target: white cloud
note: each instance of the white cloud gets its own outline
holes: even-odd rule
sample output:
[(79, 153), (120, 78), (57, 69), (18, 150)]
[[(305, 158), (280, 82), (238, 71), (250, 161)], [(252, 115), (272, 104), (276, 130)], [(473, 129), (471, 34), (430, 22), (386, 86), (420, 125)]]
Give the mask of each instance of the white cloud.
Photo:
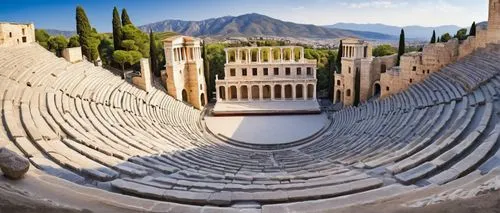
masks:
[(358, 2), (352, 3), (354, 2), (347, 3), (346, 1), (340, 4), (349, 8), (359, 9), (364, 8), (378, 8), (376, 9), (385, 8), (397, 8), (408, 5), (408, 2), (395, 1), (389, 0), (369, 0), (371, 1)]

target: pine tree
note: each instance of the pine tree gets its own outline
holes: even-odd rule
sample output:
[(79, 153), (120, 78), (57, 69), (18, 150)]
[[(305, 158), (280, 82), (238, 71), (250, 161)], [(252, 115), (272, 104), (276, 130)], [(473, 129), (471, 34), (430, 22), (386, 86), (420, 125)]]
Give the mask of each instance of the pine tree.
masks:
[(469, 36), (476, 36), (476, 24), (475, 20), (472, 24), (469, 34)]
[(116, 7), (114, 7), (113, 12), (113, 18), (112, 22), (113, 30), (113, 41), (114, 49), (117, 50), (121, 50), (122, 48), (121, 49), (122, 35), (123, 37), (122, 30), (122, 24), (120, 18), (120, 16)]
[(405, 36), (404, 29), (401, 29), (400, 39), (399, 44), (398, 55), (397, 64), (399, 67), (400, 63), (400, 59), (401, 57), (405, 52)]
[(150, 53), (151, 69), (153, 73), (156, 77), (160, 77), (160, 73), (157, 65), (158, 61), (156, 53), (156, 44), (152, 30), (150, 30), (150, 36), (149, 34), (150, 44)]
[(89, 21), (84, 10), (81, 6), (77, 6), (76, 11), (76, 27), (77, 33), (79, 37), (79, 42), (82, 50), (82, 54), (88, 59), (86, 60), (92, 61), (91, 39), (92, 33), (92, 29), (90, 25)]
[(125, 8), (123, 9), (122, 10), (121, 18), (122, 20), (122, 25), (124, 26), (129, 24), (133, 24), (132, 23), (127, 12)]
[(341, 61), (343, 53), (343, 41), (341, 40), (340, 42), (339, 49), (337, 54), (336, 63), (337, 74), (341, 74), (342, 69), (341, 71), (342, 66), (341, 65)]
[(433, 30), (433, 34), (431, 40), (430, 44), (431, 42), (431, 44), (436, 43), (436, 34), (435, 30)]

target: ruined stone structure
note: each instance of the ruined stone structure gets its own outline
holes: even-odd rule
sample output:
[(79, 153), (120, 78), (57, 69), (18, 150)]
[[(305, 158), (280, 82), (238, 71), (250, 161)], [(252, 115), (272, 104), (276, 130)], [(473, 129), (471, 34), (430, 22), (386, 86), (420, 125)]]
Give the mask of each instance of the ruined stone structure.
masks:
[[(357, 54), (366, 46), (370, 47), (369, 43), (351, 39), (343, 40), (344, 44), (344, 55), (342, 59), (342, 74), (335, 74), (335, 86), (334, 101), (344, 103), (344, 105), (352, 105), (359, 92), (359, 102), (367, 100), (372, 96), (377, 95), (379, 91), (381, 99), (403, 91), (411, 85), (420, 82), (426, 78), (432, 73), (439, 71), (444, 67), (457, 61), (472, 53), (479, 48), (484, 48), (489, 43), (496, 43), (500, 42), (500, 0), (491, 0), (489, 3), (489, 14), (488, 29), (476, 28), (476, 36), (470, 36), (464, 41), (460, 41), (453, 39), (445, 43), (441, 43), (429, 44), (424, 47), (422, 52), (417, 52), (407, 53), (401, 56), (400, 66), (395, 66), (396, 56), (389, 56), (390, 60), (383, 60), (388, 63), (381, 63), (380, 66), (368, 61), (375, 61), (380, 58), (371, 58), (368, 52), (365, 58), (363, 54)], [(355, 88), (357, 73), (360, 73), (359, 83), (360, 82), (359, 91)], [(381, 67), (379, 71), (377, 67)]]
[(75, 47), (71, 48), (65, 48), (62, 53), (62, 56), (69, 62), (74, 63), (81, 62), (83, 59), (81, 48), (82, 47)]
[(166, 65), (166, 75), (165, 77), (168, 94), (179, 100), (189, 103), (199, 109), (206, 105), (207, 101), (206, 83), (204, 73), (203, 60), (201, 56), (201, 40), (196, 38), (185, 36), (175, 36), (163, 40), (165, 53)]
[(500, 42), (500, 0), (490, 0), (489, 2), (489, 6), (488, 27), (488, 42), (496, 43)]
[(21, 44), (34, 42), (35, 40), (35, 29), (34, 24), (24, 24), (14, 23), (0, 22), (0, 46), (11, 46)]
[(254, 102), (258, 101), (263, 102), (275, 101), (280, 102), (287, 101), (291, 102), (296, 101), (308, 101), (315, 102), (316, 98), (316, 86), (317, 82), (316, 75), (316, 60), (309, 60), (304, 58), (304, 48), (296, 46), (288, 46), (284, 47), (249, 47), (227, 48), (225, 50), (226, 54), (225, 75), (224, 79), (218, 79), (218, 75), (216, 82), (217, 103), (244, 102)]
[(152, 89), (152, 76), (150, 67), (149, 63), (149, 59), (145, 58), (140, 59), (141, 75), (132, 77), (132, 83), (141, 89), (149, 93)]
[(352, 105), (356, 99), (360, 102), (367, 101), (370, 97), (380, 94), (380, 75), (395, 65), (396, 61), (396, 56), (374, 57), (372, 55), (372, 46), (367, 42), (356, 39), (345, 39), (343, 42), (342, 71), (343, 72), (335, 74), (334, 97), (334, 103), (342, 102), (346, 105)]

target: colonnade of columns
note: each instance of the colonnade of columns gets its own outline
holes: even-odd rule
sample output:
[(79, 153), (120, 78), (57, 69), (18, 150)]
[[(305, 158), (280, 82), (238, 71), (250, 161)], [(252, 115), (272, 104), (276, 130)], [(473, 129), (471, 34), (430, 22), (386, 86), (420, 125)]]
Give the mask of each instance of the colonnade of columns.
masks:
[(364, 45), (343, 45), (343, 53), (342, 57), (353, 58), (364, 58), (366, 57), (365, 48), (368, 48)]
[(177, 47), (171, 49), (172, 56), (172, 60), (175, 62), (185, 61), (190, 60), (197, 60), (202, 59), (201, 56), (201, 47)]
[(234, 85), (228, 84), (224, 86), (220, 86), (216, 88), (216, 95), (218, 101), (257, 101), (272, 100), (272, 101), (279, 100), (312, 100), (316, 99), (316, 85), (312, 83), (298, 84), (293, 84), (288, 83), (284, 84), (275, 84), (271, 85), (267, 84), (254, 84)]
[[(289, 47), (249, 47), (227, 48), (225, 49), (226, 63), (262, 63), (285, 62), (300, 62), (304, 60), (304, 47), (299, 47), (291, 46)], [(297, 59), (296, 57), (295, 50), (299, 50), (299, 55)], [(278, 54), (279, 57), (275, 57), (275, 51), (279, 51)], [(254, 59), (255, 53), (256, 54), (255, 61)]]

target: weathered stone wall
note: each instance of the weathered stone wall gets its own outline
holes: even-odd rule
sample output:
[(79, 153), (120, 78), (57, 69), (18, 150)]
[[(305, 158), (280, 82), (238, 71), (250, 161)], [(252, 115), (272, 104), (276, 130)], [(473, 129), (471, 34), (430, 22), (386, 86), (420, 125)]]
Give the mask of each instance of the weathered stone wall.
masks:
[(500, 42), (500, 0), (490, 0), (489, 3), (489, 8), (488, 29), (488, 43), (496, 43)]
[[(175, 36), (164, 40), (164, 46), (166, 62), (165, 81), (168, 94), (177, 99), (186, 101), (196, 108), (200, 109), (208, 103), (206, 84), (203, 67), (203, 60), (201, 57), (201, 40), (192, 37), (182, 36)], [(185, 96), (183, 99), (183, 90), (185, 92)]]
[(64, 49), (62, 54), (65, 59), (69, 62), (71, 63), (75, 63), (83, 61), (82, 50), (81, 52), (81, 47), (75, 47), (71, 48), (66, 48)]
[(34, 24), (28, 24), (6, 23), (1, 23), (0, 21), (0, 46), (12, 46), (21, 44), (26, 43), (30, 43), (35, 42), (35, 29)]
[(149, 59), (145, 58), (142, 58), (140, 61), (141, 72), (141, 76), (136, 76), (132, 78), (132, 83), (141, 89), (147, 92), (151, 91), (152, 87), (152, 84), (151, 71), (149, 63)]

